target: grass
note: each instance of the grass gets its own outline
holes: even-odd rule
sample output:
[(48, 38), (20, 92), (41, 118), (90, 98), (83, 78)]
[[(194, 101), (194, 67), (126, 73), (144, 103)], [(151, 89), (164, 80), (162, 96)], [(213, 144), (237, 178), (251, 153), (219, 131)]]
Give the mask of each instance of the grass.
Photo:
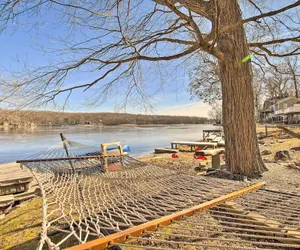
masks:
[(27, 250), (36, 248), (38, 242), (37, 237), (41, 231), (42, 215), (42, 201), (39, 197), (39, 199), (35, 199), (20, 207), (14, 210), (10, 213), (2, 220), (0, 220), (0, 249)]

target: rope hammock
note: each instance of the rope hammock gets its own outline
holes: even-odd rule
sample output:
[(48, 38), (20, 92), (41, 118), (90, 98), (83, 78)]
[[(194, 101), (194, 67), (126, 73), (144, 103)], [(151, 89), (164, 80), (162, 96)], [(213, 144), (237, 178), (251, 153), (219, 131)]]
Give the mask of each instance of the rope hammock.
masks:
[[(42, 229), (38, 249), (60, 249), (65, 247), (84, 243), (93, 239), (126, 229), (134, 226), (210, 200), (248, 185), (243, 182), (237, 182), (191, 175), (187, 173), (177, 172), (144, 163), (130, 157), (107, 156), (108, 171), (104, 171), (103, 158), (99, 153), (92, 153), (89, 157), (89, 152), (99, 152), (99, 149), (76, 142), (63, 140), (64, 141), (49, 149), (41, 152), (23, 161), (19, 161), (32, 172), (38, 183), (41, 191), (43, 206), (42, 211)], [(67, 143), (67, 152), (65, 147)]]
[(160, 225), (157, 230), (145, 230), (141, 236), (135, 235), (126, 237), (126, 241), (117, 243), (113, 242), (109, 242), (110, 249), (113, 250), (116, 246), (138, 250), (150, 249), (157, 250), (180, 249), (184, 250), (195, 249), (203, 250), (208, 249), (252, 250), (263, 249), (300, 249), (300, 239), (299, 235), (300, 225), (300, 195), (289, 193), (280, 192), (264, 188), (236, 199), (232, 202), (225, 203), (193, 216), (184, 218), (169, 225)]

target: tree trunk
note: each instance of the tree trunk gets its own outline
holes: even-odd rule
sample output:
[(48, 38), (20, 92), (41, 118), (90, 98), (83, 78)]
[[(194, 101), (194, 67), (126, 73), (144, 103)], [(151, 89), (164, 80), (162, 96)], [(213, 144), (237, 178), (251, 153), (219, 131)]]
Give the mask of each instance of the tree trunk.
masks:
[[(244, 27), (241, 25), (224, 33), (220, 34), (217, 40), (217, 46), (224, 55), (224, 60), (219, 61), (220, 79), (222, 84), (223, 106), (223, 122), (226, 146), (226, 165), (228, 170), (234, 173), (245, 175), (251, 177), (256, 177), (267, 170), (262, 160), (259, 149), (256, 132), (256, 128), (254, 110), (254, 96), (253, 92), (251, 64), (250, 59), (246, 62), (242, 62), (243, 58), (249, 55), (249, 50)], [(239, 22), (242, 18), (240, 8), (237, 0), (219, 0), (220, 20), (220, 28)]]

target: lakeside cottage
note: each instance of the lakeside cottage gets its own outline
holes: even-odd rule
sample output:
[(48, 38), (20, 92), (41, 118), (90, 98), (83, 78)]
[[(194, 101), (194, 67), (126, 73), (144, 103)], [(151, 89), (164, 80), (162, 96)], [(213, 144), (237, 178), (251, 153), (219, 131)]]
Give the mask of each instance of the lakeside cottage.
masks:
[(263, 109), (260, 114), (260, 118), (261, 122), (271, 123), (276, 122), (280, 123), (281, 122), (285, 123), (290, 124), (300, 123), (300, 99), (293, 97), (286, 96), (281, 98), (279, 97), (272, 98), (268, 99), (264, 102)]

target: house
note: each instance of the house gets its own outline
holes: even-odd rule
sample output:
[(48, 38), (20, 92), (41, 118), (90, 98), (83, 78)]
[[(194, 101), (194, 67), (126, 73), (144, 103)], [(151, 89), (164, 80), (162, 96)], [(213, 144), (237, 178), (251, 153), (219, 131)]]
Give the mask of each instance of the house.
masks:
[(280, 97), (274, 97), (266, 99), (263, 105), (263, 109), (260, 112), (260, 121), (263, 122), (272, 122), (274, 118), (274, 110), (275, 106), (274, 106), (278, 100), (283, 99)]
[(263, 109), (261, 112), (260, 117), (262, 122), (275, 122), (298, 123), (300, 116), (300, 101), (298, 98), (294, 97), (286, 97), (282, 98), (274, 98), (266, 100), (264, 104)]
[(275, 102), (272, 106), (274, 110), (274, 114), (277, 115), (282, 115), (286, 114), (287, 111), (295, 105), (293, 104), (295, 104), (300, 101), (298, 98), (294, 97), (288, 97), (281, 99)]

